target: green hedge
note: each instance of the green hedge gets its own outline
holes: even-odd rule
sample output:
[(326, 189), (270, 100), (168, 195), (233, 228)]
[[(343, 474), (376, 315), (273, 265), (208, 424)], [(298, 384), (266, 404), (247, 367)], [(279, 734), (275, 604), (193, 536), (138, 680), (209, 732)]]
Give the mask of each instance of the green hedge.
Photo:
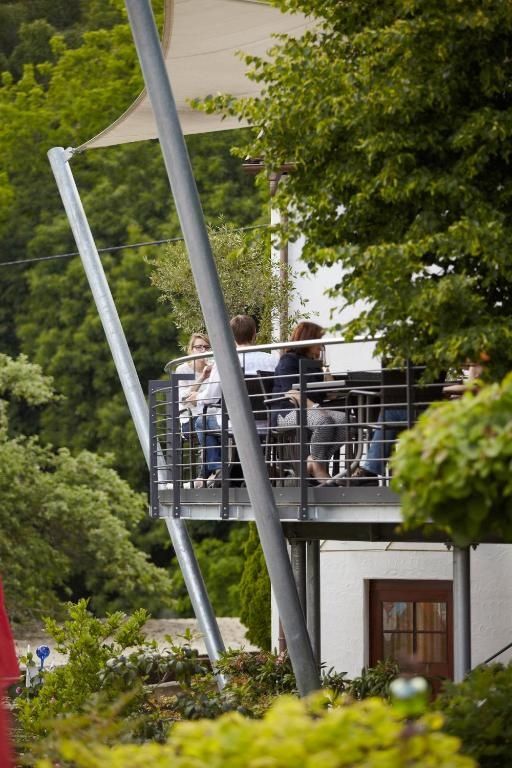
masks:
[[(441, 732), (442, 716), (436, 713), (426, 715), (414, 722), (403, 721), (396, 709), (375, 698), (325, 710), (325, 697), (318, 696), (308, 702), (290, 697), (280, 698), (262, 720), (249, 720), (237, 713), (229, 713), (216, 720), (177, 723), (167, 744), (117, 745), (111, 748), (84, 742), (67, 741), (61, 744), (62, 760), (71, 762), (77, 768), (168, 768), (290, 768), (358, 768), (413, 768), (432, 766), (439, 768), (475, 768), (474, 760), (459, 753), (460, 740)], [(50, 761), (41, 761), (38, 768), (52, 768)]]

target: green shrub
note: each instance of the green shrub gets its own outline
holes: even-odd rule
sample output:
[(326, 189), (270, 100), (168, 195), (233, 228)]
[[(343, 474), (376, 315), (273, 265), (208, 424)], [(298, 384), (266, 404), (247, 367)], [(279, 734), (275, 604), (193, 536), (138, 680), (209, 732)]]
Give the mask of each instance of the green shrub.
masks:
[[(438, 713), (426, 714), (413, 723), (403, 720), (395, 708), (377, 699), (326, 709), (324, 695), (318, 695), (308, 702), (291, 697), (281, 697), (261, 720), (250, 720), (237, 713), (229, 713), (216, 720), (177, 723), (167, 744), (119, 745), (109, 748), (99, 744), (68, 740), (60, 744), (61, 759), (72, 763), (75, 768), (136, 768), (146, 766), (158, 768), (261, 768), (265, 765), (274, 768), (350, 767), (413, 768), (472, 768), (476, 765), (472, 759), (459, 754), (460, 740), (441, 732), (442, 718)], [(51, 768), (50, 761), (42, 761), (38, 768)]]
[(262, 549), (260, 544), (256, 526), (251, 523), (249, 535), (244, 549), (245, 563), (240, 586), (240, 596), (241, 604), (240, 619), (247, 628), (246, 635), (250, 642), (265, 650), (270, 650), (271, 640), (271, 627), (270, 582)]
[[(219, 227), (209, 227), (208, 233), (227, 310), (230, 315), (245, 314), (254, 316), (258, 322), (258, 342), (263, 343), (271, 341), (273, 324), (287, 304), (293, 275), (290, 269), (284, 278), (272, 262), (269, 237), (267, 232), (256, 231), (251, 233), (242, 232), (222, 222)], [(180, 331), (183, 341), (192, 333), (204, 329), (204, 321), (185, 244), (180, 241), (170, 245), (151, 262), (153, 267), (152, 282), (161, 292), (163, 300), (170, 304), (170, 319)]]
[(436, 404), (423, 414), (413, 429), (402, 434), (392, 461), (393, 471), (393, 486), (401, 495), (403, 519), (407, 527), (419, 527), (431, 519), (437, 528), (444, 530), (460, 545), (477, 542), (485, 535), (494, 535), (512, 541), (512, 483), (510, 469), (512, 458), (512, 373), (500, 383), (485, 387), (476, 395), (468, 393), (462, 399)]
[(190, 646), (188, 642), (182, 645), (175, 644), (170, 637), (165, 637), (171, 644), (170, 648), (159, 649), (153, 645), (146, 645), (127, 654), (122, 654), (107, 661), (105, 667), (99, 672), (99, 676), (101, 688), (121, 688), (126, 691), (137, 681), (152, 685), (157, 685), (170, 681), (177, 681), (185, 685), (189, 685), (193, 676), (198, 675), (206, 675), (208, 671), (206, 666), (201, 663), (198, 651)]
[[(69, 603), (68, 610), (69, 619), (60, 626), (53, 620), (47, 619), (45, 623), (47, 631), (56, 642), (56, 650), (69, 656), (66, 664), (43, 673), (42, 680), (35, 696), (30, 688), (23, 690), (14, 703), (16, 718), (21, 728), (21, 740), (43, 737), (48, 733), (50, 720), (60, 715), (81, 712), (92, 694), (99, 691), (101, 687), (100, 672), (105, 669), (109, 661), (119, 656), (125, 648), (143, 643), (144, 639), (141, 630), (149, 616), (142, 608), (129, 617), (119, 612), (109, 615), (103, 620), (95, 618), (87, 609), (87, 601), (82, 600), (75, 605)], [(113, 696), (123, 689), (119, 684), (109, 693)]]
[(512, 764), (512, 665), (493, 664), (478, 667), (469, 674), (462, 683), (446, 683), (441, 694), (436, 701), (436, 708), (442, 711), (445, 719), (445, 730), (461, 739), (464, 753), (476, 759), (482, 768), (509, 768)]
[(346, 682), (345, 690), (349, 695), (358, 700), (377, 696), (389, 700), (390, 692), (389, 688), (392, 681), (398, 676), (400, 671), (397, 663), (391, 660), (377, 662), (376, 666), (363, 669), (360, 676)]

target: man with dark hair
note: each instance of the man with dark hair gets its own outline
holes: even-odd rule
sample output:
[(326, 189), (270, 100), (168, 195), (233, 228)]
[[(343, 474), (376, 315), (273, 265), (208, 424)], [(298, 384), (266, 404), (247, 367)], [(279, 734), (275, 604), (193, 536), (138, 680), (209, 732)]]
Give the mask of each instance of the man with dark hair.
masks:
[(255, 321), (251, 316), (245, 315), (235, 315), (230, 322), (230, 326), (236, 341), (237, 345), (249, 345), (253, 344), (255, 339), (257, 330)]

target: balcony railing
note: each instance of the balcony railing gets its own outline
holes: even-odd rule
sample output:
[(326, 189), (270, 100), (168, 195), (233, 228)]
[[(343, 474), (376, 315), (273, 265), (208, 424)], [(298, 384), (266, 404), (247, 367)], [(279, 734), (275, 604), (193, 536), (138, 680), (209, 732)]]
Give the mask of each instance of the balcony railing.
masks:
[[(404, 369), (377, 366), (361, 369), (349, 361), (349, 347), (338, 339), (322, 340), (328, 359), (342, 361), (331, 365), (328, 374), (322, 372), (319, 362), (299, 355), (299, 372), (277, 382), (281, 392), (276, 393), (277, 379), (273, 370), (255, 370), (248, 356), (255, 351), (271, 352), (277, 362), (284, 348), (299, 351), (312, 342), (277, 344), (240, 349), (241, 366), (252, 373), (244, 377), (277, 506), (283, 519), (304, 521), (325, 518), (333, 522), (347, 516), (344, 507), (357, 505), (359, 513), (368, 512), (369, 520), (377, 507), (398, 507), (398, 499), (389, 487), (390, 477), (389, 456), (402, 431), (413, 424), (417, 417), (432, 402), (443, 398), (444, 382), (424, 381), (424, 370), (407, 365)], [(251, 519), (249, 501), (228, 413), (222, 397), (215, 403), (202, 403), (200, 390), (196, 406), (192, 408), (182, 399), (195, 375), (176, 372), (178, 366), (208, 357), (208, 353), (176, 359), (167, 365), (169, 380), (150, 382), (151, 478), (151, 511), (156, 518), (162, 505), (174, 516), (194, 516), (205, 519)], [(314, 453), (325, 458), (323, 465), (333, 479), (328, 485), (320, 484), (310, 476), (311, 462), (307, 459)], [(360, 477), (358, 468), (366, 468), (376, 476)]]

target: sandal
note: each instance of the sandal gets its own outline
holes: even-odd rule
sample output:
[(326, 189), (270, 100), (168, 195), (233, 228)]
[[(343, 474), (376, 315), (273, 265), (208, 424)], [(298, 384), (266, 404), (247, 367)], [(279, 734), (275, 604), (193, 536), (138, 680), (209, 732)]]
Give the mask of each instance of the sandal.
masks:
[(206, 484), (208, 488), (220, 488), (222, 483), (222, 470), (219, 468), (209, 477)]

